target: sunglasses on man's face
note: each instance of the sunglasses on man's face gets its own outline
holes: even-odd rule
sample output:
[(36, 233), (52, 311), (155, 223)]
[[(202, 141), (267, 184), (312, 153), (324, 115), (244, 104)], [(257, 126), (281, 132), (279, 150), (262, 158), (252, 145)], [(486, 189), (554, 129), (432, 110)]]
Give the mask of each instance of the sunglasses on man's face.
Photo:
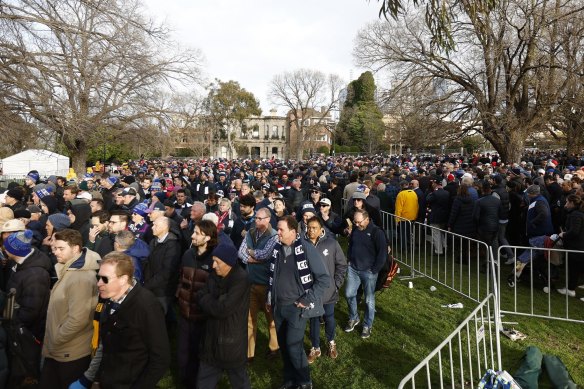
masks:
[[(96, 274), (97, 283), (98, 282), (101, 280), (104, 284), (108, 284), (109, 282), (109, 278), (108, 276), (104, 276), (99, 274)], [(115, 278), (117, 277), (112, 277)]]

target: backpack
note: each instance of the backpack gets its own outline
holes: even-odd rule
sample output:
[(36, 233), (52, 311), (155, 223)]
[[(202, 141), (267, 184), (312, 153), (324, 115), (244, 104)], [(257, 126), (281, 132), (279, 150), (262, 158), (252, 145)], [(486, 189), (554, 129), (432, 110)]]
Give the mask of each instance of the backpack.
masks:
[[(388, 244), (387, 249), (387, 256), (384, 265), (380, 270), (378, 274), (375, 287), (375, 292), (380, 291), (389, 288), (395, 276), (399, 270), (399, 266), (396, 260), (391, 254), (391, 248)], [(372, 238), (374, 245), (375, 243), (374, 237), (372, 233)]]

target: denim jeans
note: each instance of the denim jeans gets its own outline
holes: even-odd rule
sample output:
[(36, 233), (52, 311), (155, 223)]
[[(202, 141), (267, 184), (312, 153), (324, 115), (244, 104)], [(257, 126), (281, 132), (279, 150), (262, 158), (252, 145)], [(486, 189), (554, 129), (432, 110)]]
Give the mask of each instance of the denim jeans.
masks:
[(371, 328), (374, 320), (375, 310), (375, 286), (377, 279), (377, 273), (373, 273), (369, 270), (361, 271), (355, 270), (352, 266), (348, 266), (348, 275), (345, 290), (345, 295), (347, 300), (349, 311), (349, 320), (357, 320), (359, 317), (357, 310), (357, 301), (356, 297), (359, 286), (363, 284), (366, 306), (363, 326)]
[(276, 332), (283, 362), (283, 373), (284, 383), (292, 385), (303, 385), (311, 382), (310, 371), (303, 343), (306, 326), (308, 320), (301, 317), (301, 309), (293, 305), (276, 305), (274, 311), (274, 319), (276, 326)]
[[(332, 303), (323, 305), (324, 309), (325, 335), (326, 335), (327, 343), (335, 339), (335, 328), (336, 324), (334, 314), (335, 303)], [(310, 338), (312, 345), (315, 349), (320, 347), (320, 317), (310, 318)]]

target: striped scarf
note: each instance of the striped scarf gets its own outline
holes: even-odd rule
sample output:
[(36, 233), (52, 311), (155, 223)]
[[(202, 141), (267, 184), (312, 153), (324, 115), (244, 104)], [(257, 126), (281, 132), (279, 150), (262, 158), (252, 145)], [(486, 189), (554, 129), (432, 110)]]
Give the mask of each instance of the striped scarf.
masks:
[[(305, 293), (312, 287), (313, 283), (312, 275), (309, 266), (308, 261), (306, 258), (300, 235), (298, 235), (293, 243), (294, 252), (293, 253), (294, 259), (296, 263), (301, 283)], [(279, 242), (275, 245), (270, 263), (269, 274), (269, 284), (268, 301), (270, 304), (271, 299), (275, 266), (279, 253), (282, 252), (282, 244)]]

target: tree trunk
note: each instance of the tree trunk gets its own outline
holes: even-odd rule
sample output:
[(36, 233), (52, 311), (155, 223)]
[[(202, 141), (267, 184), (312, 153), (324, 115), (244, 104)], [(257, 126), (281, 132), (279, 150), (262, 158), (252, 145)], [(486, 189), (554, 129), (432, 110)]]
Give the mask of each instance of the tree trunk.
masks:
[(303, 127), (299, 127), (301, 128), (297, 131), (296, 150), (296, 160), (298, 161), (302, 161), (303, 159), (303, 154), (304, 150), (303, 146), (303, 142), (305, 130)]
[(74, 170), (78, 177), (82, 177), (86, 171), (86, 165), (88, 153), (88, 148), (85, 142), (80, 140), (76, 140), (73, 145), (68, 142), (63, 142), (69, 151), (71, 162), (71, 166)]
[(521, 157), (524, 151), (525, 136), (519, 130), (505, 130), (507, 131), (495, 139), (488, 139), (492, 144), (501, 157), (501, 162), (507, 164), (518, 163), (521, 161)]

